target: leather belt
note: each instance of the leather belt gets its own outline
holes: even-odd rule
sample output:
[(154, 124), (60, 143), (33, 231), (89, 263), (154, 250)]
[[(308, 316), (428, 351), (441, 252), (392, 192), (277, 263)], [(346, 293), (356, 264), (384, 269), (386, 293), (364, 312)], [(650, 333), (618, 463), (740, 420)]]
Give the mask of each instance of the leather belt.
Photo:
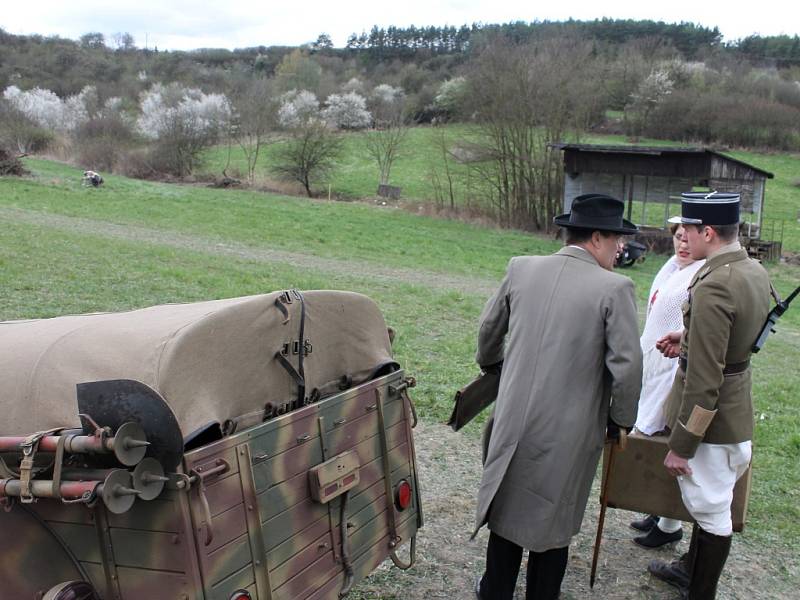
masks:
[[(723, 375), (731, 375), (741, 373), (747, 370), (750, 365), (750, 359), (737, 363), (732, 363), (725, 366), (723, 370)], [(687, 358), (684, 356), (679, 356), (679, 366), (685, 373), (687, 370)]]

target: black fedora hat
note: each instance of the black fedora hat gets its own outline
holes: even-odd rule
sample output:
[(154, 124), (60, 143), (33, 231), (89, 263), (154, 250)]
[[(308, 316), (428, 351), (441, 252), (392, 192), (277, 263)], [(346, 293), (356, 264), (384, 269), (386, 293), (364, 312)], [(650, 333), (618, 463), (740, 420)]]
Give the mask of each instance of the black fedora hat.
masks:
[(570, 228), (588, 229), (625, 234), (634, 234), (638, 232), (638, 226), (623, 218), (624, 208), (624, 203), (610, 196), (602, 194), (583, 194), (573, 200), (570, 212), (554, 217), (554, 223), (560, 226)]

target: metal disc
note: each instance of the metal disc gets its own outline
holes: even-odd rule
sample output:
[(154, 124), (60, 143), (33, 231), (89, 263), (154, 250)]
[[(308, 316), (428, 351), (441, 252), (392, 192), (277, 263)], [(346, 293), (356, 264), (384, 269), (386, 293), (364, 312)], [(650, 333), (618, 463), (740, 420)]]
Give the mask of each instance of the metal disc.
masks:
[(153, 458), (149, 457), (141, 461), (136, 467), (133, 472), (133, 488), (140, 492), (139, 498), (148, 501), (154, 499), (160, 495), (165, 485), (164, 471), (159, 462)]
[(121, 514), (127, 512), (133, 505), (136, 498), (136, 494), (132, 487), (132, 478), (130, 472), (122, 469), (112, 471), (103, 482), (102, 497), (103, 501), (107, 509), (111, 512), (117, 514)]
[(114, 453), (118, 461), (125, 466), (134, 466), (140, 462), (145, 456), (147, 450), (147, 446), (141, 445), (137, 445), (136, 442), (146, 442), (146, 433), (139, 424), (132, 422), (126, 422), (116, 432), (114, 436)]

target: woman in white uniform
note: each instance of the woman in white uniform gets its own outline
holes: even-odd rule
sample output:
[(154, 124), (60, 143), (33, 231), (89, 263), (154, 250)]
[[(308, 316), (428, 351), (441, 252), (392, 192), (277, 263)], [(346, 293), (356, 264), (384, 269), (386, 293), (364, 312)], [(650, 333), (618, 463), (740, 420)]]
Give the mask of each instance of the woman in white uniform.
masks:
[[(666, 358), (655, 348), (655, 342), (668, 332), (679, 330), (683, 327), (682, 305), (688, 298), (688, 287), (694, 275), (705, 261), (695, 261), (690, 256), (687, 243), (683, 239), (684, 225), (674, 223), (671, 228), (675, 253), (662, 267), (653, 281), (648, 298), (645, 327), (640, 340), (643, 357), (643, 379), (635, 429), (646, 435), (665, 435), (666, 419), (664, 404), (673, 382), (678, 366), (678, 358)], [(650, 549), (682, 539), (681, 521), (650, 515), (645, 518), (631, 523), (632, 527), (647, 534), (633, 538), (636, 543)]]

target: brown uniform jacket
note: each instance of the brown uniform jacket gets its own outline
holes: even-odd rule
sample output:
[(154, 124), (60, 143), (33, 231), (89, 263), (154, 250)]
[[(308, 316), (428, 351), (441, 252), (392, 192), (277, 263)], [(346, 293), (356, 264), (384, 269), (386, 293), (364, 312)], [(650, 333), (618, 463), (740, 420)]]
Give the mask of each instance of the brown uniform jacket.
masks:
[[(738, 443), (752, 439), (754, 425), (751, 392), (751, 371), (748, 365), (752, 346), (767, 316), (770, 305), (769, 279), (765, 270), (758, 262), (748, 258), (746, 251), (741, 249), (713, 255), (694, 277), (689, 287), (689, 300), (684, 307), (684, 332), (681, 344), (681, 355), (686, 358), (686, 369), (679, 369), (667, 400), (667, 421), (672, 430), (668, 447), (680, 456), (692, 459), (700, 442), (716, 444)], [(706, 430), (689, 423), (693, 413), (712, 419)], [(730, 374), (725, 372), (726, 368), (740, 372)], [(704, 411), (716, 411), (713, 415)]]

